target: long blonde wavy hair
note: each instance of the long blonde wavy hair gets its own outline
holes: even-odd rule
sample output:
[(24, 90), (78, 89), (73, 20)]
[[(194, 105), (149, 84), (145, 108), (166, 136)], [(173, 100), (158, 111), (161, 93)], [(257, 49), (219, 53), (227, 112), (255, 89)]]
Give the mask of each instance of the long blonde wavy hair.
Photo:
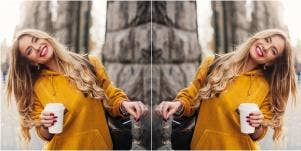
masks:
[[(10, 63), (6, 88), (6, 93), (9, 105), (14, 96), (20, 117), (21, 134), (24, 141), (28, 143), (31, 138), (29, 131), (30, 128), (34, 126), (39, 126), (39, 122), (34, 121), (31, 117), (31, 113), (33, 109), (33, 103), (36, 98), (33, 88), (35, 82), (39, 76), (41, 70), (39, 70), (34, 66), (32, 62), (25, 57), (21, 55), (19, 48), (19, 41), (23, 36), (27, 35), (47, 40), (50, 43), (54, 50), (54, 54), (53, 56), (59, 68), (64, 75), (68, 77), (69, 81), (73, 84), (81, 91), (87, 96), (98, 100), (103, 99), (105, 100), (104, 90), (101, 88), (91, 65), (88, 60), (84, 56), (68, 51), (68, 49), (54, 38), (48, 34), (44, 32), (38, 30), (30, 29), (26, 29), (16, 33), (14, 41), (10, 53)], [(42, 66), (42, 68), (46, 66)]]
[[(272, 64), (265, 70), (263, 69), (263, 73), (269, 84), (270, 88), (269, 93), (267, 97), (270, 101), (270, 110), (273, 115), (272, 119), (270, 121), (263, 123), (267, 126), (270, 126), (274, 128), (273, 140), (278, 141), (281, 137), (283, 125), (283, 117), (287, 104), (289, 96), (292, 95), (293, 103), (295, 103), (297, 94), (296, 82), (294, 65), (293, 54), (291, 45), (287, 36), (283, 31), (276, 29), (268, 29), (257, 33), (238, 46), (236, 50), (234, 51), (220, 56), (215, 59), (209, 68), (206, 80), (204, 84), (200, 90), (198, 96), (200, 100), (208, 99), (217, 96), (224, 90), (225, 90), (226, 86), (232, 83), (234, 78), (244, 71), (242, 70), (246, 64), (249, 57), (249, 50), (253, 43), (257, 40), (262, 38), (266, 38), (274, 35), (278, 35), (282, 37), (285, 42), (285, 46), (283, 54), (275, 59)], [(259, 65), (262, 69), (263, 65)]]

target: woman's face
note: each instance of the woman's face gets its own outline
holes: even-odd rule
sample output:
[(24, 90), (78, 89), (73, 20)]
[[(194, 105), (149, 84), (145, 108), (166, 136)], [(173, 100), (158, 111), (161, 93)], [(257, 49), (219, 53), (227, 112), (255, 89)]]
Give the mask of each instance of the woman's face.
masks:
[(250, 53), (251, 59), (252, 59), (258, 64), (266, 64), (270, 65), (272, 62), (274, 60), (281, 55), (282, 55), (283, 52), (285, 47), (285, 42), (283, 38), (281, 36), (277, 35), (274, 35), (272, 36), (256, 40), (252, 45), (250, 49)]
[(19, 49), (22, 55), (31, 61), (32, 63), (37, 64), (45, 64), (51, 60), (53, 56), (53, 48), (50, 43), (46, 40), (45, 39), (37, 38), (29, 35), (25, 35), (19, 39)]

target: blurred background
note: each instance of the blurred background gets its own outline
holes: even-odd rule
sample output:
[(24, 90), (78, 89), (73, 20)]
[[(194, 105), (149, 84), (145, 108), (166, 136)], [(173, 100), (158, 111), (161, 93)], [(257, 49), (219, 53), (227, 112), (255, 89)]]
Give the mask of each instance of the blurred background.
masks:
[[(89, 1), (29, 1), (14, 0), (10, 1), (0, 1), (0, 18), (3, 22), (0, 26), (1, 70), (1, 149), (21, 149), (17, 131), (18, 125), (18, 116), (14, 106), (8, 107), (4, 96), (4, 85), (8, 67), (8, 49), (11, 44), (14, 33), (20, 29), (33, 28), (49, 32), (61, 42), (72, 49), (72, 51), (83, 54), (87, 53), (98, 56), (105, 65), (107, 73), (116, 86), (126, 91), (131, 100), (141, 100), (152, 108), (164, 100), (172, 100), (178, 91), (188, 85), (192, 79), (200, 62), (207, 56), (216, 53), (225, 53), (233, 50), (235, 46), (243, 41), (255, 32), (269, 28), (280, 28), (289, 33), (292, 43), (295, 48), (296, 59), (296, 66), (299, 82), (301, 78), (301, 22), (296, 17), (301, 6), (301, 2), (292, 0), (280, 1), (209, 1), (205, 0), (189, 1), (101, 1), (97, 0)], [(301, 149), (301, 110), (300, 103), (295, 107), (289, 104), (285, 119), (285, 130), (286, 134), (282, 144), (276, 146), (272, 141), (271, 132), (260, 142), (262, 149)], [(162, 121), (151, 111), (148, 116), (142, 121), (143, 129), (141, 140), (141, 145), (146, 149), (157, 149), (165, 145), (162, 141), (162, 134)], [(30, 149), (40, 149), (43, 143), (32, 131), (33, 138), (29, 146)], [(193, 131), (193, 127), (188, 127), (187, 134)], [(150, 118), (153, 114), (152, 123)]]

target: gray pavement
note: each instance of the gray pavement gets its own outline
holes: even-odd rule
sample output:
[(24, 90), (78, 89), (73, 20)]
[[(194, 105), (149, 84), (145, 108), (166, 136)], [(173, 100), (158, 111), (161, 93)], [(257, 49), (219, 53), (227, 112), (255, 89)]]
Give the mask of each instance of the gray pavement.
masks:
[(297, 101), (297, 103), (295, 107), (291, 104), (290, 103), (287, 107), (287, 111), (285, 115), (284, 124), (284, 138), (282, 142), (277, 144), (273, 143), (272, 138), (273, 131), (270, 129), (267, 134), (265, 138), (261, 141), (260, 140), (261, 149), (267, 150), (270, 149), (288, 149), (286, 150), (293, 149), (300, 150), (301, 148), (301, 81), (298, 82), (299, 97)]

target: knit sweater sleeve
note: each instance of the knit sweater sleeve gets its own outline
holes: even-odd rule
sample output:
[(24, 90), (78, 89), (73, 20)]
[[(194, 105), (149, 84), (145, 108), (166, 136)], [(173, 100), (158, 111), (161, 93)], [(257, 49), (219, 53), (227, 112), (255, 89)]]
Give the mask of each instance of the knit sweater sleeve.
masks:
[(207, 71), (209, 67), (212, 63), (215, 57), (211, 56), (209, 57), (208, 57), (203, 61), (199, 67), (193, 80), (188, 87), (184, 88), (185, 89), (180, 90), (175, 99), (181, 101), (182, 104), (184, 109), (183, 114), (180, 116), (190, 116), (194, 114), (195, 109), (194, 107), (197, 102), (197, 98), (199, 90), (201, 87), (206, 78), (207, 74)]

